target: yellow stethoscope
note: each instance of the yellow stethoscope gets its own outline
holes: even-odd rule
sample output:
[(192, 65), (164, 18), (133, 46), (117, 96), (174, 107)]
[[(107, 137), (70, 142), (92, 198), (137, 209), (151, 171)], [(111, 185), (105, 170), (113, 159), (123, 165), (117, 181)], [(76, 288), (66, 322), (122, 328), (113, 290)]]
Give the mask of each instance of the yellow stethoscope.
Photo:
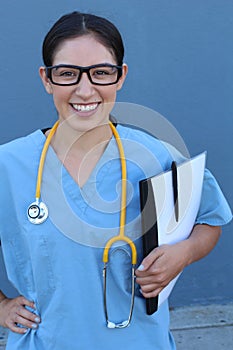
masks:
[[(116, 140), (120, 156), (121, 166), (121, 199), (120, 222), (120, 226), (118, 235), (114, 236), (108, 240), (104, 248), (103, 257), (104, 266), (103, 270), (104, 300), (104, 309), (107, 328), (126, 328), (131, 322), (134, 304), (135, 288), (135, 268), (137, 261), (137, 253), (135, 245), (131, 239), (125, 235), (126, 209), (127, 185), (127, 174), (126, 161), (123, 146), (119, 134), (114, 126), (110, 121), (109, 125)], [(127, 320), (117, 323), (109, 320), (107, 308), (107, 268), (109, 260), (109, 251), (115, 242), (124, 242), (130, 246), (131, 250), (131, 261), (132, 265), (131, 272), (131, 298), (129, 314)], [(46, 156), (51, 140), (55, 133), (59, 124), (58, 120), (51, 129), (43, 147), (40, 159), (38, 170), (36, 187), (35, 200), (28, 208), (27, 213), (27, 217), (32, 224), (42, 224), (47, 219), (49, 214), (47, 206), (41, 200), (41, 187), (43, 171)]]

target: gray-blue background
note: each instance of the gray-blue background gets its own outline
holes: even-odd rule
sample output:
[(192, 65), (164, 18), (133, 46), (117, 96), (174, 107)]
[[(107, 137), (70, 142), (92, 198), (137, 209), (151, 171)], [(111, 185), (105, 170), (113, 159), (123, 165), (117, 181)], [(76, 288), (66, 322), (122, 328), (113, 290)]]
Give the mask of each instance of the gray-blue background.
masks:
[[(227, 0), (127, 0), (110, 1), (106, 0), (58, 0), (54, 1), (44, 0), (37, 1), (27, 0), (2, 0), (0, 11), (0, 43), (1, 47), (0, 64), (1, 121), (0, 134), (0, 143), (6, 142), (16, 137), (27, 134), (35, 129), (50, 126), (57, 117), (51, 99), (44, 91), (38, 75), (38, 67), (42, 64), (41, 55), (41, 45), (44, 36), (55, 20), (63, 14), (75, 10), (87, 11), (107, 17), (117, 25), (124, 38), (126, 50), (125, 60), (129, 66), (129, 74), (123, 90), (119, 94), (118, 101), (134, 103), (148, 107), (159, 112), (177, 128), (185, 141), (191, 155), (208, 150), (208, 166), (217, 178), (232, 207), (233, 205), (232, 183), (233, 176), (232, 146), (233, 112), (233, 1)], [(223, 236), (214, 251), (205, 259), (187, 268), (174, 289), (171, 300), (172, 306), (200, 303), (224, 303), (233, 300), (233, 247), (232, 223), (223, 229)], [(7, 284), (3, 268), (0, 262), (0, 288), (12, 295), (13, 291)]]

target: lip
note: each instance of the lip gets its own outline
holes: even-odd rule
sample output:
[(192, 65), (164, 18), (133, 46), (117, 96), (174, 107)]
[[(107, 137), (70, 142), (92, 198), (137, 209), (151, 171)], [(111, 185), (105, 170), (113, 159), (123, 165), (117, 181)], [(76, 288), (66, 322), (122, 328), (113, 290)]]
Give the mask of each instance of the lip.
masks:
[(86, 104), (80, 103), (82, 104), (78, 103), (75, 103), (71, 104), (73, 108), (79, 112), (87, 112), (95, 110), (98, 106), (98, 103), (96, 102), (92, 103), (84, 103)]
[(94, 114), (98, 108), (100, 104), (100, 102), (93, 102), (89, 103), (70, 103), (71, 106), (74, 111), (75, 109), (75, 112), (82, 116), (88, 116)]

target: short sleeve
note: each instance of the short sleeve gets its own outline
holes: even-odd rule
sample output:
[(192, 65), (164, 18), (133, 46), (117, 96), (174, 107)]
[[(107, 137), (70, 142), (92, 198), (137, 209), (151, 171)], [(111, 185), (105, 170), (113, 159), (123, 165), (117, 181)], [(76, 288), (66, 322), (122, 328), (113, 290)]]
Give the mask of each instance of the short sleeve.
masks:
[(200, 206), (196, 221), (196, 224), (207, 224), (213, 226), (221, 226), (231, 221), (232, 217), (232, 213), (230, 208), (216, 180), (209, 170), (207, 169), (205, 170), (203, 186), (202, 195)]

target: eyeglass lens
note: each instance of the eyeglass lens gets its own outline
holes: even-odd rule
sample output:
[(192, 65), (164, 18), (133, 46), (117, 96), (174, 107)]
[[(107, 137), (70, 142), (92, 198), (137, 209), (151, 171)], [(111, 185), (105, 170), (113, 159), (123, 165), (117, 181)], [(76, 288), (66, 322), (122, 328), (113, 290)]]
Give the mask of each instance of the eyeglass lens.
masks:
[(51, 77), (52, 81), (56, 84), (68, 85), (77, 83), (80, 81), (82, 73), (86, 72), (91, 83), (100, 85), (115, 84), (118, 80), (118, 68), (114, 66), (106, 66), (101, 66), (89, 68), (83, 68), (63, 66), (56, 66), (51, 69)]

